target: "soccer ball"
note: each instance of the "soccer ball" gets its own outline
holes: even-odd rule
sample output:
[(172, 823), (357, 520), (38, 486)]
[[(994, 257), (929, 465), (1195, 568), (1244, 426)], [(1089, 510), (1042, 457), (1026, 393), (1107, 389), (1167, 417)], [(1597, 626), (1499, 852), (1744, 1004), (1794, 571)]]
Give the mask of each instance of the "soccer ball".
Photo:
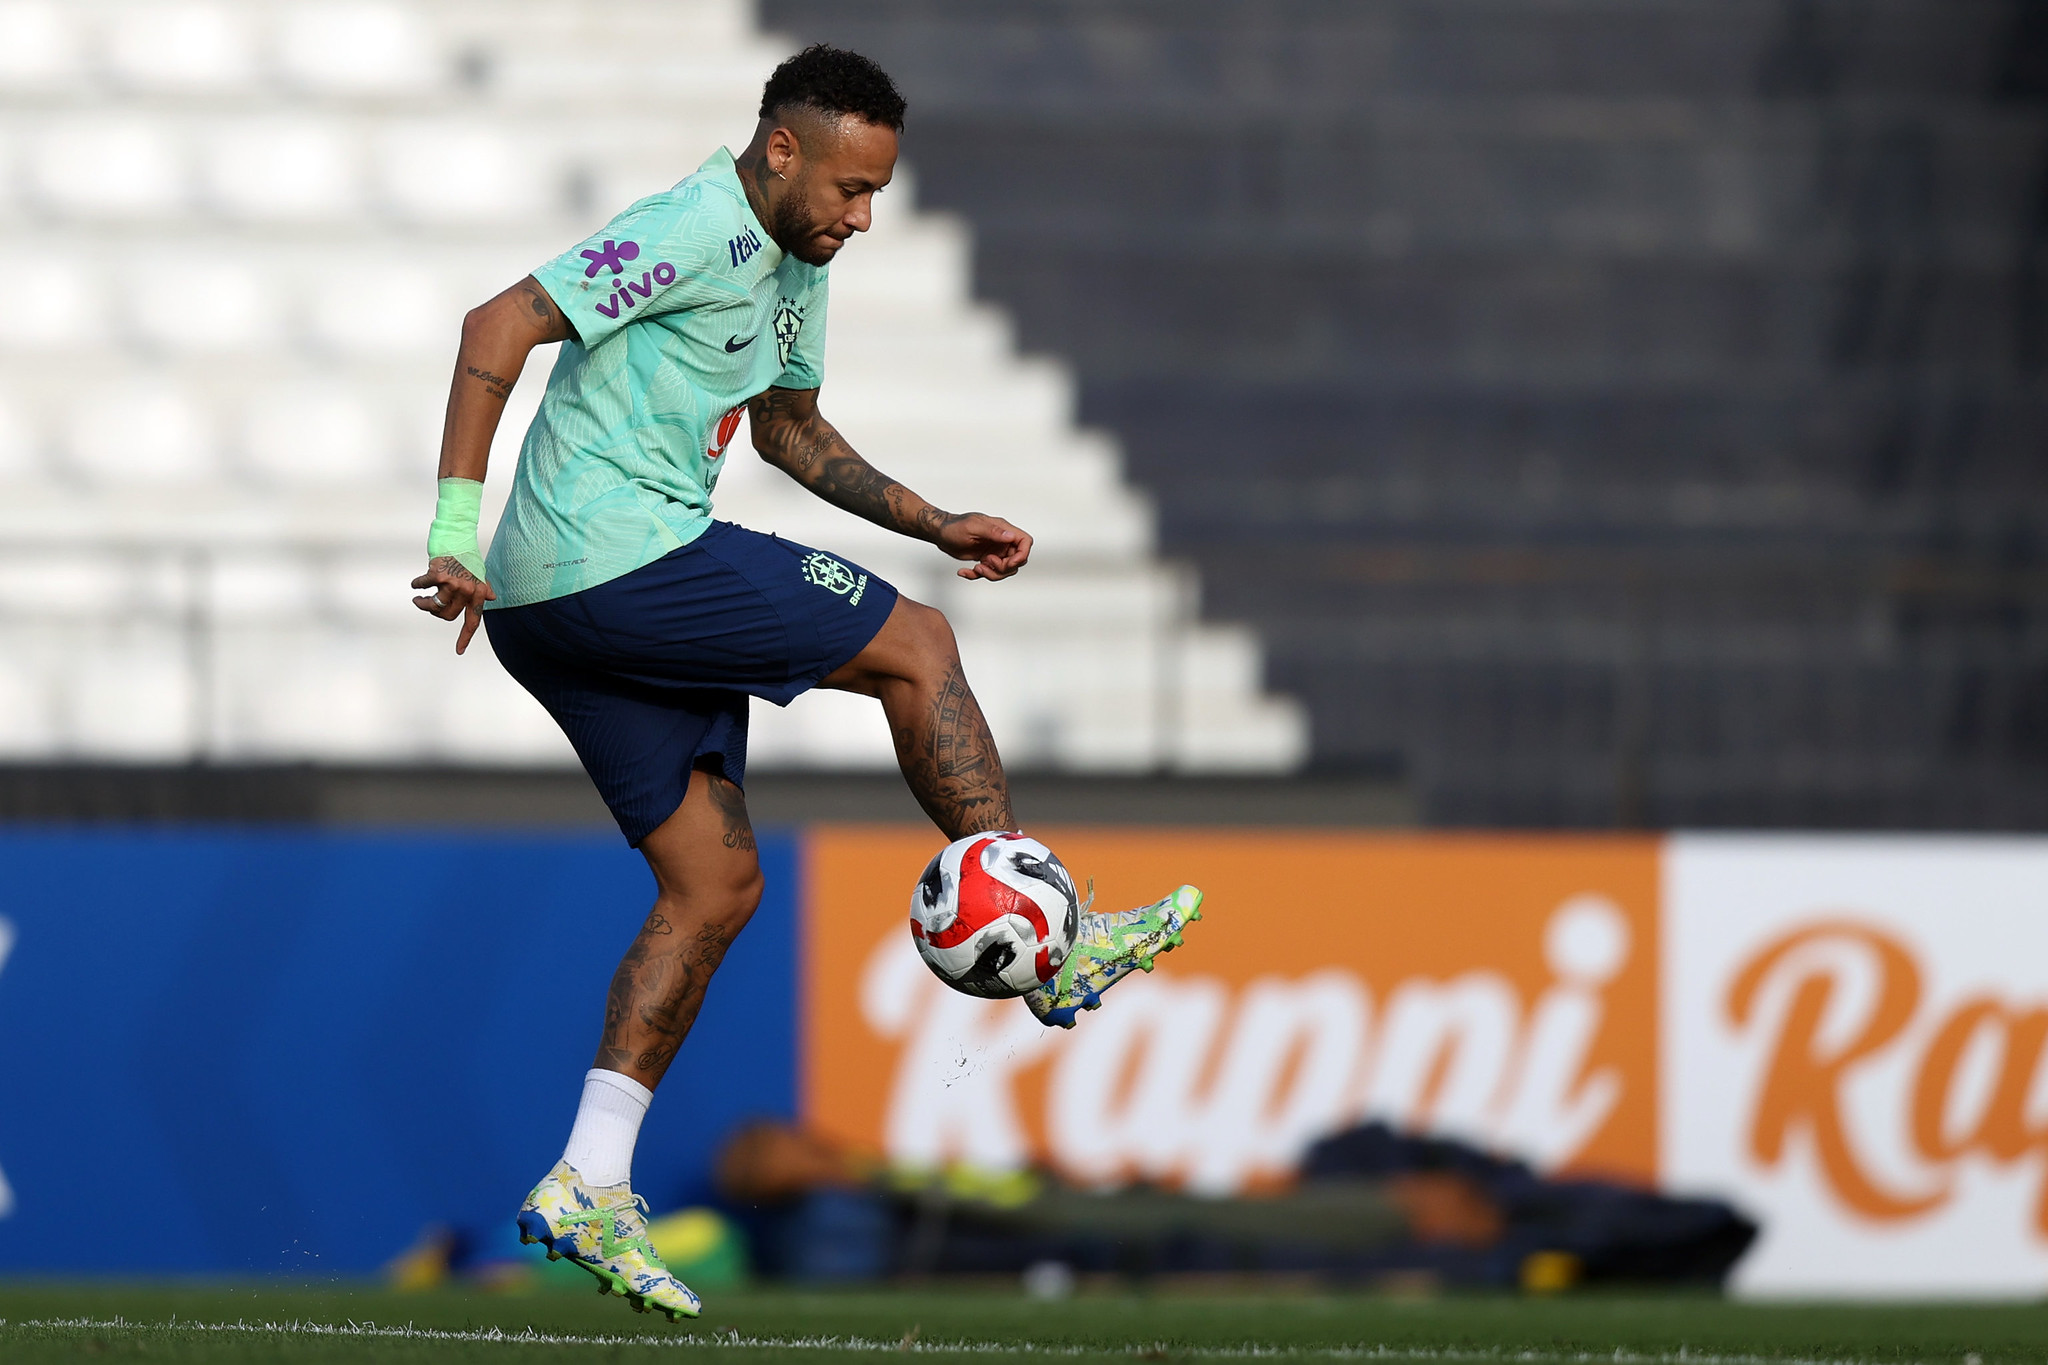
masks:
[(979, 833), (955, 841), (931, 860), (912, 894), (910, 926), (918, 951), (933, 972), (951, 988), (972, 996), (995, 999), (1018, 997), (1053, 978), (1075, 942), (1081, 907), (1071, 875), (1046, 846), (1020, 833)]

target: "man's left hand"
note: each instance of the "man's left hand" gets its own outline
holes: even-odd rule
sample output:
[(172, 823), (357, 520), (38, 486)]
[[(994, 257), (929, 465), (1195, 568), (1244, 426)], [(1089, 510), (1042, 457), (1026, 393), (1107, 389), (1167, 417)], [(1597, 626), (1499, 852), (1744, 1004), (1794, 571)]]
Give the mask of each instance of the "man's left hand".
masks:
[(938, 547), (953, 558), (971, 562), (956, 572), (964, 579), (1000, 580), (1012, 576), (1028, 562), (1033, 543), (1031, 535), (1001, 518), (978, 513), (967, 513), (949, 519), (941, 525), (934, 538)]

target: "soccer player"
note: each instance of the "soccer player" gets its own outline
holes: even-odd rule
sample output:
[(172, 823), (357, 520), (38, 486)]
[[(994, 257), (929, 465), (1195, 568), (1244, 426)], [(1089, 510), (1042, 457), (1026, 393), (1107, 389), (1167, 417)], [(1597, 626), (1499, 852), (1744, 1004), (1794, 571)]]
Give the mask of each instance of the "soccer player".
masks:
[[(625, 835), (651, 866), (658, 897), (611, 983), (600, 1040), (562, 1160), (532, 1192), (518, 1218), (522, 1236), (576, 1262), (640, 1310), (695, 1317), (699, 1298), (669, 1273), (645, 1238), (644, 1206), (630, 1191), (630, 1158), (644, 1111), (700, 1009), (711, 974), (758, 904), (763, 883), (742, 791), (749, 696), (784, 704), (813, 686), (863, 693), (881, 702), (907, 783), (946, 839), (1016, 828), (1002, 765), (944, 616), (846, 560), (711, 518), (711, 493), (743, 410), (759, 455), (831, 504), (939, 548), (967, 579), (1006, 580), (1029, 563), (1032, 537), (998, 516), (943, 511), (869, 465), (819, 412), (830, 261), (871, 219), (872, 197), (891, 181), (906, 104), (884, 71), (860, 55), (819, 45), (791, 57), (768, 79), (753, 140), (737, 158), (721, 148), (672, 190), (638, 201), (603, 229), (465, 317), (444, 430), (438, 504), (416, 606), (460, 625), (458, 654), (484, 621), (499, 661), (560, 723)], [(1041, 1021), (1067, 1028), (1121, 977), (1150, 965), (1199, 914), (1200, 894), (1186, 886), (1148, 908), (1084, 917), (1077, 945), (1056, 975), (1025, 998)], [(504, 404), (534, 346), (565, 343), (520, 454), (512, 495), (486, 561), (477, 551), (481, 483)]]

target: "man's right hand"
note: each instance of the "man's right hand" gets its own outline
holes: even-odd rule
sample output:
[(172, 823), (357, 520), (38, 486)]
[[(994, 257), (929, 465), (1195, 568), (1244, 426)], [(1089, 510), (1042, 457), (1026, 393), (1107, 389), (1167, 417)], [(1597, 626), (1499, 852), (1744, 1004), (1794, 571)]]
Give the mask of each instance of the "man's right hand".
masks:
[(416, 589), (433, 589), (432, 594), (413, 598), (415, 606), (444, 620), (453, 620), (461, 615), (463, 622), (456, 645), (456, 652), (462, 655), (480, 625), (484, 603), (495, 599), (495, 591), (484, 581), (476, 577), (453, 556), (439, 556), (431, 560), (426, 573), (413, 580), (411, 586)]

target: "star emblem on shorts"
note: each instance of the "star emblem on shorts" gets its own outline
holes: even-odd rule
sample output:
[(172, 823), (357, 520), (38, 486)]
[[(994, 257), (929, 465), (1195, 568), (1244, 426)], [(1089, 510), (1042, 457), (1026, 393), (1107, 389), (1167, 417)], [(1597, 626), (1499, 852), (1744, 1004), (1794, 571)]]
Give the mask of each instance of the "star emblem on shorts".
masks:
[(843, 597), (856, 588), (856, 577), (846, 565), (821, 552), (813, 552), (802, 561), (802, 572), (807, 581)]

